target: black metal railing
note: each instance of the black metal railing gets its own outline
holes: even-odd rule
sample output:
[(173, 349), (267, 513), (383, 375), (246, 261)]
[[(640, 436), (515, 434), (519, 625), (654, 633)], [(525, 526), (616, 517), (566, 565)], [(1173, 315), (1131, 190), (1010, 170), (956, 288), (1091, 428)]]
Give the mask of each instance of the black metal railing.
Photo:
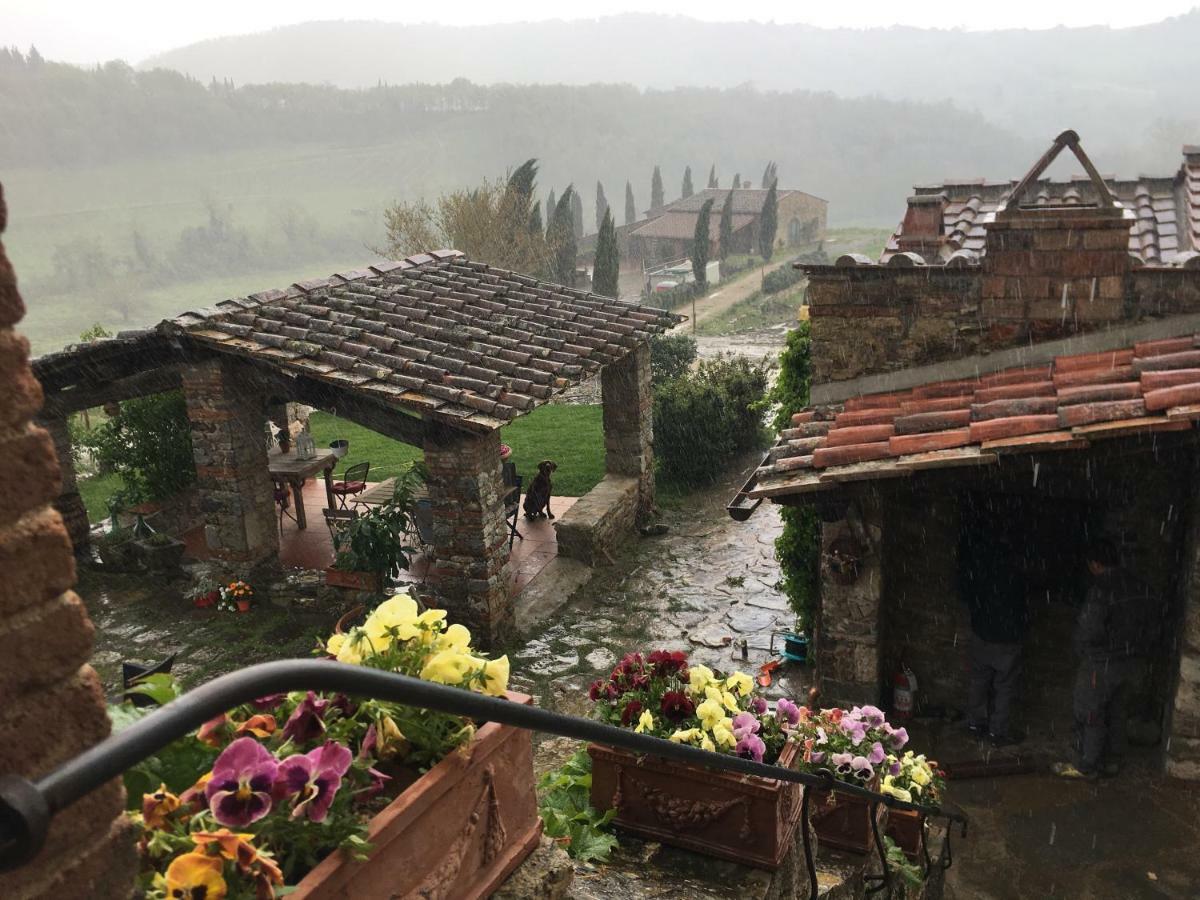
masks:
[[(34, 781), (12, 774), (0, 776), (0, 871), (18, 867), (34, 857), (44, 842), (51, 818), (84, 796), (222, 712), (268, 694), (299, 690), (333, 691), (389, 701), (617, 747), (633, 752), (688, 762), (712, 769), (779, 780), (864, 799), (869, 803), (881, 873), (868, 877), (870, 894), (891, 888), (891, 875), (877, 825), (878, 806), (915, 811), (948, 821), (943, 868), (950, 867), (950, 826), (958, 822), (965, 838), (968, 820), (964, 814), (936, 806), (911, 803), (835, 779), (830, 771), (802, 772), (717, 753), (585, 719), (375, 669), (321, 660), (286, 660), (255, 665), (215, 679), (188, 692)], [(817, 897), (817, 882), (807, 816), (810, 791), (804, 791), (803, 844), (813, 898)], [(922, 853), (927, 877), (932, 865), (922, 829)]]

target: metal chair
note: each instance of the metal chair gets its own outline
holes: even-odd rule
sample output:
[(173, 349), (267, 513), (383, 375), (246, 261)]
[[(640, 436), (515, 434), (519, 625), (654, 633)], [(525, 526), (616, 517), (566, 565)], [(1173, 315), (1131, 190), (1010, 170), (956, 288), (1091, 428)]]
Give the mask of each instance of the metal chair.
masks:
[(358, 510), (350, 509), (327, 509), (323, 510), (324, 517), (331, 536), (332, 545), (335, 555), (341, 552), (346, 532), (350, 524), (358, 518)]
[(502, 475), (505, 486), (510, 488), (505, 497), (505, 517), (510, 533), (510, 552), (511, 552), (515, 538), (524, 539), (517, 527), (523, 481), (522, 476), (518, 475), (514, 464), (510, 462), (503, 462), (502, 467)]
[(291, 498), (291, 492), (289, 484), (285, 481), (273, 480), (274, 488), (274, 500), (279, 513), (279, 528), (282, 529), (282, 525), (285, 515), (296, 522), (296, 517), (290, 512)]
[(363, 462), (347, 468), (343, 474), (342, 480), (332, 485), (332, 492), (337, 500), (340, 509), (344, 510), (349, 509), (349, 498), (355, 497), (366, 490), (367, 486), (366, 480), (369, 472), (370, 462)]

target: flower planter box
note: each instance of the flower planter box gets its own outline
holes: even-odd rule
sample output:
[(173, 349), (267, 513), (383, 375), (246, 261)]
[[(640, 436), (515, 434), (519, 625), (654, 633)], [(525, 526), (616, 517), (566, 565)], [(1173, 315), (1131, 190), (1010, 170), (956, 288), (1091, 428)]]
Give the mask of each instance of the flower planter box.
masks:
[(362, 572), (341, 570), (334, 567), (329, 567), (325, 570), (327, 586), (351, 589), (376, 594), (382, 593), (382, 577), (377, 574)]
[(924, 815), (914, 810), (908, 810), (890, 809), (888, 813), (886, 825), (886, 835), (911, 859), (916, 859), (920, 853), (921, 836), (924, 828)]
[(137, 552), (147, 569), (152, 572), (166, 572), (179, 568), (186, 545), (181, 541), (172, 539), (164, 543), (153, 543), (149, 541), (136, 541)]
[[(777, 869), (789, 850), (801, 815), (802, 785), (750, 776), (740, 776), (655, 757), (640, 757), (619, 749), (593, 744), (587, 748), (593, 763), (591, 805), (600, 811), (616, 808), (615, 824), (638, 835), (710, 855), (769, 870)], [(791, 767), (799, 754), (796, 745), (788, 744), (781, 753), (779, 765)]]
[(137, 551), (135, 543), (131, 540), (117, 544), (101, 540), (94, 543), (101, 562), (104, 568), (116, 572), (126, 572), (136, 569)]
[[(480, 727), (466, 753), (452, 753), (413, 783), (371, 820), (368, 840), (373, 848), (367, 861), (354, 860), (340, 850), (329, 856), (308, 874), (288, 896), (290, 900), (433, 898), (476, 900), (488, 897), (538, 845), (542, 828), (536, 805), (530, 732), (492, 722)], [(510, 692), (507, 697), (513, 702), (531, 704), (531, 697)]]
[[(871, 804), (865, 799), (834, 792), (814, 791), (810, 809), (811, 821), (821, 846), (828, 846), (855, 853), (868, 853), (874, 849), (874, 838), (871, 825)], [(879, 831), (883, 834), (886, 822), (887, 808), (881, 803), (875, 808), (880, 819)], [(877, 781), (866, 786), (877, 791)]]

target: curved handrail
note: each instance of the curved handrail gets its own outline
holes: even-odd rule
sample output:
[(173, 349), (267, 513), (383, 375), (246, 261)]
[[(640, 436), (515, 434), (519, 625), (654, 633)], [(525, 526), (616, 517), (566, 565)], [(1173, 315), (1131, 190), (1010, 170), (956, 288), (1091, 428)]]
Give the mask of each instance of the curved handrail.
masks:
[[(31, 859), (42, 846), (52, 816), (222, 712), (268, 694), (299, 690), (333, 691), (391, 701), (457, 715), (609, 745), (637, 753), (675, 759), (718, 770), (785, 781), (857, 797), (893, 808), (911, 810), (961, 823), (964, 837), (968, 820), (964, 814), (936, 806), (912, 803), (837, 780), (830, 771), (803, 772), (709, 751), (585, 719), (380, 670), (323, 660), (283, 660), (255, 665), (218, 677), (184, 694), (34, 781), (15, 775), (0, 776), (0, 871), (20, 866)], [(805, 852), (812, 870), (810, 847)]]

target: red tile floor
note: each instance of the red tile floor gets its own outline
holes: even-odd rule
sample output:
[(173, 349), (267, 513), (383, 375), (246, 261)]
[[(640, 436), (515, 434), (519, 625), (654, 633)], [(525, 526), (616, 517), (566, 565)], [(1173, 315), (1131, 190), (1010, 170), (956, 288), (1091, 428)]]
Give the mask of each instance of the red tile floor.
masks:
[[(300, 531), (294, 519), (284, 516), (280, 536), (280, 562), (286, 568), (324, 569), (333, 562), (332, 539), (322, 514), (326, 499), (323, 481), (311, 478), (305, 485), (303, 491), (308, 528)], [(544, 519), (529, 521), (520, 516), (516, 527), (523, 538), (514, 540), (512, 555), (512, 575), (513, 595), (517, 596), (556, 555), (556, 533), (551, 522)], [(201, 560), (207, 556), (202, 525), (184, 535), (188, 557)], [(415, 559), (409, 574), (418, 579), (423, 579), (429, 563), (428, 556), (422, 555)], [(559, 517), (577, 501), (572, 497), (555, 497), (550, 506)]]

